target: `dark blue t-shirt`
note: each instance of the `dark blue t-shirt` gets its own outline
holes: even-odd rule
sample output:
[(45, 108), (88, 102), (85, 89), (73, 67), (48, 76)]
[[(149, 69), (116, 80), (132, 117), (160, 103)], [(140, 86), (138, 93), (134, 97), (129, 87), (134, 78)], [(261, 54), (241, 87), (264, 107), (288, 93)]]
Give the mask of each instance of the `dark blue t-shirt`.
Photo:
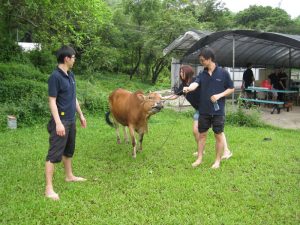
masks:
[(52, 73), (48, 80), (48, 95), (51, 97), (56, 97), (56, 103), (58, 108), (58, 112), (61, 119), (62, 120), (73, 121), (75, 120), (76, 106), (76, 89), (74, 75), (72, 72), (68, 72), (67, 76), (61, 69), (57, 67)]
[[(187, 100), (192, 106), (195, 110), (198, 110), (199, 106), (199, 103), (200, 89), (198, 86), (197, 89), (193, 91), (186, 94), (185, 97)], [(184, 94), (183, 92), (183, 88), (184, 86), (188, 86), (189, 85), (185, 85), (181, 84), (176, 92), (178, 96), (179, 95), (183, 95)], [(193, 77), (191, 83), (195, 81), (196, 77)]]
[(217, 66), (210, 77), (209, 73), (205, 70), (201, 72), (200, 72), (198, 76), (196, 77), (195, 82), (199, 84), (199, 90), (200, 88), (199, 94), (200, 92), (199, 99), (199, 114), (202, 115), (225, 115), (225, 97), (220, 98), (217, 102), (221, 110), (215, 111), (213, 104), (210, 99), (212, 95), (218, 94), (223, 92), (227, 89), (229, 88), (233, 88), (233, 83), (228, 72), (222, 68)]

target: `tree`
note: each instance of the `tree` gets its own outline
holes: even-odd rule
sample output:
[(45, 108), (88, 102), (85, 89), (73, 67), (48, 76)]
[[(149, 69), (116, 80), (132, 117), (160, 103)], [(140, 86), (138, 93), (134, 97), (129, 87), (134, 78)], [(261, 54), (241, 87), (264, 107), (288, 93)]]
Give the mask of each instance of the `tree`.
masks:
[(1, 19), (0, 26), (1, 32), (6, 35), (5, 39), (16, 40), (16, 41), (26, 33), (30, 32), (32, 35), (32, 41), (42, 43), (43, 47), (53, 50), (57, 49), (61, 44), (71, 44), (78, 52), (79, 58), (89, 51), (92, 51), (96, 44), (101, 43), (103, 33), (102, 31), (111, 20), (111, 12), (106, 3), (100, 0), (84, 0), (86, 1), (70, 0), (58, 1), (42, 0), (38, 1), (34, 0), (6, 0), (0, 7), (0, 15)]
[(292, 21), (290, 17), (287, 13), (287, 12), (282, 9), (278, 8), (273, 8), (269, 6), (265, 7), (263, 6), (259, 6), (253, 5), (248, 8), (244, 10), (237, 13), (235, 17), (236, 26), (237, 26), (241, 28), (248, 28), (257, 30), (272, 31), (281, 32), (285, 26), (286, 27), (287, 27), (292, 25)]
[(154, 83), (156, 82), (160, 73), (170, 62), (169, 56), (163, 56), (163, 49), (171, 43), (175, 39), (181, 34), (191, 29), (195, 29), (199, 28), (199, 24), (196, 19), (193, 15), (191, 11), (187, 10), (187, 6), (191, 3), (188, 1), (177, 1), (167, 0), (169, 1), (164, 1), (156, 18), (149, 27), (149, 29), (151, 36), (148, 37), (146, 44), (147, 53), (150, 54), (148, 62), (149, 68), (151, 68), (151, 82)]

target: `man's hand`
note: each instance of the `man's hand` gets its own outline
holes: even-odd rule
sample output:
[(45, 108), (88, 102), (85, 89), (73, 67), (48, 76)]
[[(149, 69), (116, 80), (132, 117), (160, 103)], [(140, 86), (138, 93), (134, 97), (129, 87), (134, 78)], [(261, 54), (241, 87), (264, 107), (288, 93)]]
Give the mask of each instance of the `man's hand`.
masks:
[(190, 91), (189, 88), (190, 87), (183, 87), (183, 91), (184, 93), (188, 93)]
[(86, 128), (87, 124), (85, 117), (84, 118), (83, 113), (80, 117), (81, 127)]
[(216, 94), (216, 95), (211, 96), (211, 98), (210, 98), (213, 103), (220, 99), (222, 96), (220, 94)]
[(56, 132), (58, 136), (65, 136), (65, 128), (63, 124), (61, 123), (60, 123), (56, 125)]

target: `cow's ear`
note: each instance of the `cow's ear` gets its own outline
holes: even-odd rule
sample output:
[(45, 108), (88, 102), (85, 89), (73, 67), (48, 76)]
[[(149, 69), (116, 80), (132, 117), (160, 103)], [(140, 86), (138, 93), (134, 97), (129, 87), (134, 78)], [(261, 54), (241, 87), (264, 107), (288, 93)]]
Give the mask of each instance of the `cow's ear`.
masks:
[(138, 95), (137, 93), (137, 96), (139, 99), (143, 101), (146, 97), (147, 96), (143, 96), (145, 95), (139, 93)]

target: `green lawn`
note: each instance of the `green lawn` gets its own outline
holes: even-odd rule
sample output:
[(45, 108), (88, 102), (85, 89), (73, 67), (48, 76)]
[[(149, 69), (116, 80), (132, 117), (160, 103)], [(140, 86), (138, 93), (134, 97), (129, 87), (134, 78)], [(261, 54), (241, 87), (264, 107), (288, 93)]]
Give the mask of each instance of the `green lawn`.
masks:
[[(210, 169), (215, 155), (213, 134), (210, 132), (203, 165), (195, 169), (190, 166), (194, 159), (192, 154), (196, 148), (192, 134), (192, 119), (185, 114), (165, 110), (150, 118), (149, 131), (144, 138), (144, 151), (137, 154), (137, 159), (132, 159), (131, 154), (132, 150), (131, 145), (125, 144), (117, 145), (114, 130), (104, 123), (104, 115), (94, 116), (87, 116), (88, 128), (84, 129), (78, 128), (77, 145), (73, 166), (76, 175), (84, 176), (89, 180), (84, 183), (64, 183), (63, 168), (60, 163), (56, 168), (54, 186), (61, 199), (59, 203), (43, 198), (44, 186), (44, 165), (48, 144), (48, 135), (44, 126), (40, 126), (7, 131), (0, 133), (0, 224), (133, 224), (225, 224), (272, 224), (300, 224), (300, 218), (300, 175), (300, 132), (296, 131), (267, 128), (254, 128), (226, 126), (226, 134), (230, 148), (234, 154), (233, 158), (222, 163), (221, 168), (217, 170)], [(266, 137), (272, 140), (263, 141)]]

